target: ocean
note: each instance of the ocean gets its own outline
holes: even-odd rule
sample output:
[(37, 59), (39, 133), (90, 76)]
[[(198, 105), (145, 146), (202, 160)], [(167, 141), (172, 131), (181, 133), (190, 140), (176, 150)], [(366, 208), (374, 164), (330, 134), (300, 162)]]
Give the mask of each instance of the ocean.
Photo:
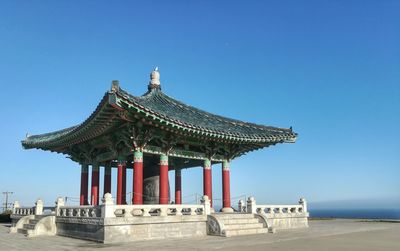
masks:
[(310, 217), (313, 218), (346, 218), (367, 219), (400, 219), (400, 209), (309, 209)]

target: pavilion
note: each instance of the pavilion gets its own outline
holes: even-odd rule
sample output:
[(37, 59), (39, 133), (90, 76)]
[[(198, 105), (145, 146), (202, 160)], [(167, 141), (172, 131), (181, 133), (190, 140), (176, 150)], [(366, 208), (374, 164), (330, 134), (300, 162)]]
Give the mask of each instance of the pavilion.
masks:
[[(280, 143), (294, 143), (298, 135), (291, 128), (287, 129), (250, 123), (215, 115), (185, 104), (169, 96), (162, 91), (159, 72), (157, 68), (151, 72), (147, 92), (141, 96), (133, 96), (121, 88), (118, 81), (112, 81), (111, 90), (107, 91), (92, 114), (81, 124), (57, 131), (38, 135), (28, 136), (21, 142), (25, 149), (39, 149), (64, 154), (81, 165), (80, 198), (80, 206), (65, 206), (62, 198), (57, 198), (56, 207), (43, 207), (43, 201), (38, 200), (34, 208), (21, 207), (17, 201), (14, 205), (13, 222), (12, 230), (34, 235), (41, 233), (62, 235), (104, 242), (113, 242), (182, 236), (202, 236), (206, 234), (225, 236), (256, 233), (263, 233), (273, 228), (283, 229), (309, 226), (306, 199), (301, 199), (298, 205), (257, 205), (255, 199), (250, 196), (246, 202), (239, 201), (238, 212), (233, 213), (230, 191), (230, 162), (245, 153)], [(199, 167), (203, 168), (203, 196), (201, 205), (182, 204), (181, 169)], [(211, 169), (213, 164), (222, 164), (222, 214), (216, 214), (212, 208), (212, 174)], [(127, 168), (133, 169), (132, 205), (127, 205)], [(175, 172), (175, 196), (173, 204), (169, 194), (168, 173), (171, 169)], [(117, 168), (116, 201), (111, 198), (111, 168)], [(99, 170), (104, 166), (104, 194), (100, 195), (100, 179)], [(91, 167), (91, 185), (89, 198), (89, 167)], [(46, 208), (52, 212), (44, 218), (43, 213)]]
[(230, 211), (231, 206), (230, 197), (230, 161), (235, 158), (248, 152), (280, 143), (295, 141), (297, 134), (290, 129), (286, 129), (249, 123), (227, 118), (209, 113), (183, 103), (165, 94), (161, 88), (159, 71), (155, 69), (150, 75), (151, 79), (146, 93), (142, 96), (132, 96), (120, 87), (118, 81), (113, 81), (111, 90), (106, 93), (91, 116), (79, 125), (54, 132), (39, 135), (29, 136), (21, 142), (25, 149), (35, 148), (65, 154), (74, 161), (81, 165), (81, 180), (80, 205), (88, 205), (88, 167), (91, 166), (91, 190), (90, 205), (99, 205), (99, 167), (104, 166), (104, 193), (111, 193), (111, 168), (118, 168), (116, 204), (126, 204), (126, 168), (133, 168), (133, 204), (153, 203), (165, 204), (169, 203), (169, 194), (168, 171), (175, 170), (175, 203), (180, 205), (182, 201), (181, 184), (181, 169), (202, 166), (203, 170), (203, 182), (204, 194), (212, 200), (211, 164), (222, 163), (223, 210)]

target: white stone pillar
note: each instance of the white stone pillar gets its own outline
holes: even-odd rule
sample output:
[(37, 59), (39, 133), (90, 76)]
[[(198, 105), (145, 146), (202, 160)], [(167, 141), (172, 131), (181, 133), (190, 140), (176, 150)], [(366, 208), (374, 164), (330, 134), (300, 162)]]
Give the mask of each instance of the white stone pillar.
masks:
[(204, 214), (206, 215), (210, 215), (211, 213), (211, 204), (209, 199), (207, 195), (203, 195), (201, 200), (201, 204), (204, 205)]
[(246, 212), (246, 208), (245, 204), (243, 200), (239, 200), (238, 205), (238, 209), (240, 213), (245, 212)]
[(42, 215), (43, 213), (43, 201), (40, 199), (38, 199), (35, 204), (35, 210), (34, 214), (37, 215)]
[(254, 214), (256, 213), (256, 201), (254, 197), (250, 196), (247, 201), (247, 213), (251, 213)]
[(307, 202), (305, 198), (300, 198), (299, 202), (300, 206), (301, 204), (303, 208), (303, 213), (307, 213), (307, 209), (308, 211), (307, 206)]
[(112, 198), (112, 197), (111, 193), (106, 193), (103, 198), (102, 201), (101, 212), (101, 216), (102, 218), (106, 218), (115, 217), (114, 211), (114, 206), (115, 204)]
[(56, 216), (59, 216), (60, 214), (60, 207), (64, 206), (65, 204), (63, 197), (58, 197), (55, 203), (56, 204), (55, 209)]
[(19, 201), (15, 201), (13, 204), (13, 208), (12, 213), (15, 214), (16, 214), (17, 209), (20, 207)]

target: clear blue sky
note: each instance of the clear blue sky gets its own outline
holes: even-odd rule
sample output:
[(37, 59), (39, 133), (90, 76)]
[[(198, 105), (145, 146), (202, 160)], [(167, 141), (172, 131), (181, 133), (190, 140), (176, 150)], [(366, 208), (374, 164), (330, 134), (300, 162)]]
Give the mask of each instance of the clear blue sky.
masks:
[[(3, 94), (1, 99), (0, 150), (1, 161), (0, 189), (14, 191), (13, 199), (17, 199), (27, 206), (40, 196), (50, 206), (58, 196), (79, 197), (80, 167), (62, 155), (38, 150), (23, 150), (20, 144), (26, 133), (37, 134), (57, 130), (80, 123), (90, 115), (114, 79), (118, 79), (122, 87), (135, 95), (141, 95), (146, 91), (149, 73), (155, 65), (160, 67), (163, 91), (186, 103), (214, 113), (256, 123), (284, 127), (292, 126), (299, 135), (296, 144), (282, 144), (252, 153), (233, 161), (231, 169), (231, 196), (252, 195), (261, 203), (295, 203), (302, 195), (312, 202), (338, 206), (338, 201), (356, 200), (355, 206), (382, 207), (400, 207), (400, 1), (189, 1), (35, 1), (1, 0), (0, 5), (0, 81)], [(202, 169), (183, 170), (183, 196), (189, 196), (186, 201), (194, 199), (188, 195), (202, 192)], [(215, 199), (221, 197), (221, 166), (215, 166), (213, 170), (213, 190)]]

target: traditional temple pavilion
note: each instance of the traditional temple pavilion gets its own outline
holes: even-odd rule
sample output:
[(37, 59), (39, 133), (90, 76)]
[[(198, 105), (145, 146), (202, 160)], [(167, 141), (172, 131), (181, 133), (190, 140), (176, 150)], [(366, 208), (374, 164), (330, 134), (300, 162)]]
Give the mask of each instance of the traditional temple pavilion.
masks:
[(61, 130), (39, 135), (29, 136), (21, 142), (25, 149), (35, 148), (65, 154), (71, 159), (81, 165), (81, 182), (80, 205), (88, 205), (88, 167), (91, 166), (91, 193), (90, 204), (99, 205), (99, 167), (104, 166), (104, 193), (111, 192), (111, 168), (118, 168), (116, 204), (126, 204), (126, 168), (133, 168), (133, 204), (153, 203), (169, 204), (169, 193), (168, 170), (175, 170), (175, 204), (182, 203), (181, 191), (181, 169), (202, 166), (203, 170), (204, 194), (212, 199), (211, 164), (222, 163), (223, 212), (231, 209), (230, 196), (230, 161), (248, 152), (280, 143), (295, 142), (297, 134), (293, 130), (249, 123), (212, 114), (185, 104), (165, 94), (161, 88), (157, 67), (150, 75), (151, 79), (148, 86), (148, 90), (143, 96), (133, 96), (120, 88), (118, 81), (113, 81), (111, 90), (106, 92), (94, 112), (81, 124)]

